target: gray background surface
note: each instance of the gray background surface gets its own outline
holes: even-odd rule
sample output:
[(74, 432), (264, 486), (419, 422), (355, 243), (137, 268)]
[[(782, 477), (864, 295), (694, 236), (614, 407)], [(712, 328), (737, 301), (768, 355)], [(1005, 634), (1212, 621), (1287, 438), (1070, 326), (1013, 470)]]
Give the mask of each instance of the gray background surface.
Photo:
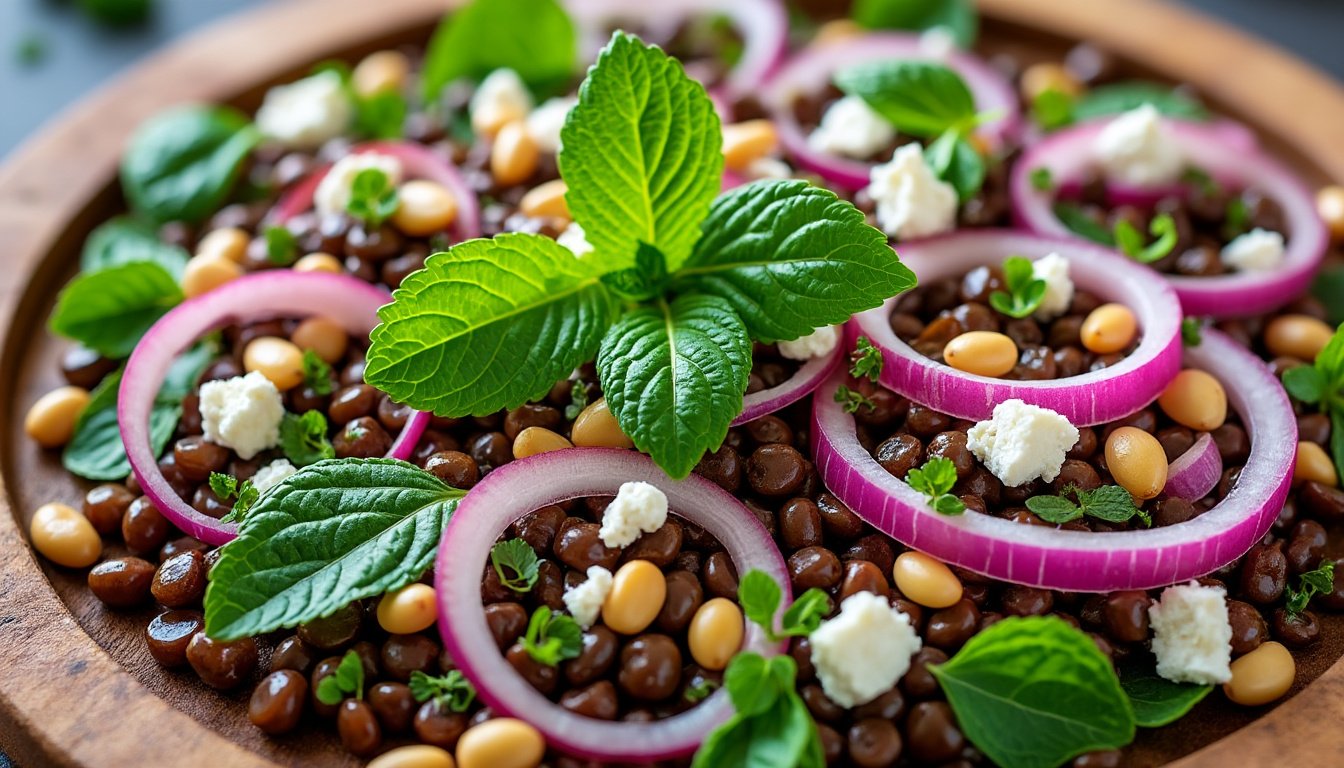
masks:
[[(28, 135), (63, 108), (150, 51), (214, 19), (275, 0), (157, 0), (157, 12), (151, 23), (131, 30), (111, 31), (97, 28), (73, 7), (74, 0), (0, 0), (0, 155), (8, 154)], [(1186, 3), (1273, 41), (1344, 80), (1344, 0), (1182, 0)], [(38, 65), (21, 65), (18, 54), (22, 42), (30, 37), (41, 41), (47, 52)], [(1090, 2), (1086, 0), (1057, 0), (1061, 2)]]

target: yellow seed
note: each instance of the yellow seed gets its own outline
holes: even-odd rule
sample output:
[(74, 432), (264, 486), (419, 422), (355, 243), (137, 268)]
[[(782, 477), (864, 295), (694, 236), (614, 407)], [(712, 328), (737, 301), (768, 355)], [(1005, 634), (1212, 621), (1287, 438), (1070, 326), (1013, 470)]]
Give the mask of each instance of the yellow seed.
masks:
[(339, 259), (329, 253), (315, 252), (306, 255), (297, 260), (291, 268), (296, 272), (323, 272), (339, 274), (345, 271)]
[(989, 377), (1001, 377), (1014, 369), (1018, 359), (1018, 350), (1013, 340), (1004, 334), (990, 331), (970, 331), (951, 339), (945, 346), (943, 352), (944, 361), (952, 367), (972, 374)]
[(42, 447), (53, 448), (65, 445), (73, 435), (78, 418), (89, 403), (90, 393), (82, 388), (73, 386), (63, 386), (49, 392), (37, 400), (28, 410), (24, 422), (25, 433)]
[(439, 747), (426, 744), (419, 744), (396, 748), (384, 753), (368, 763), (367, 768), (455, 768), (455, 762), (451, 754)]
[(738, 171), (746, 171), (753, 162), (774, 152), (778, 145), (778, 138), (773, 123), (765, 119), (758, 119), (725, 125), (722, 128), (723, 139), (722, 146), (726, 168)]
[(1344, 242), (1344, 187), (1337, 185), (1330, 185), (1319, 190), (1316, 197), (1316, 202), (1318, 214), (1327, 226), (1335, 243)]
[(623, 433), (615, 417), (609, 409), (605, 398), (601, 398), (586, 407), (579, 415), (575, 422), (571, 433), (574, 445), (586, 447), (607, 447), (628, 449), (634, 446), (632, 440)]
[(867, 33), (859, 24), (849, 19), (836, 19), (825, 23), (820, 26), (813, 38), (812, 44), (820, 46), (843, 42)]
[(524, 121), (518, 120), (504, 125), (496, 136), (491, 148), (490, 167), (496, 184), (501, 187), (513, 186), (527, 181), (536, 171), (540, 154), (538, 146), (527, 130)]
[(457, 200), (447, 188), (437, 183), (424, 180), (410, 180), (399, 187), (398, 206), (391, 220), (394, 226), (409, 235), (422, 237), (442, 232), (452, 225), (458, 213)]
[(37, 508), (30, 525), (30, 536), (35, 549), (53, 563), (70, 568), (83, 568), (93, 565), (101, 555), (102, 549), (101, 539), (91, 523), (85, 516), (68, 505), (57, 503), (50, 503)]
[(243, 361), (244, 369), (248, 372), (259, 371), (267, 378), (282, 392), (293, 388), (304, 382), (303, 353), (295, 344), (285, 339), (276, 337), (260, 337), (250, 342), (244, 350)]
[(1330, 457), (1320, 445), (1307, 441), (1299, 441), (1295, 462), (1293, 480), (1294, 484), (1306, 482), (1315, 482), (1334, 487), (1338, 485), (1338, 476), (1333, 462)]
[(660, 569), (648, 560), (631, 560), (614, 573), (611, 590), (602, 607), (602, 621), (612, 631), (627, 635), (637, 634), (649, 626), (661, 611), (666, 597), (666, 581)]
[(1277, 317), (1264, 328), (1264, 343), (1271, 354), (1277, 357), (1292, 357), (1309, 363), (1314, 361), (1319, 352), (1324, 348), (1334, 334), (1334, 329), (1319, 319), (1307, 315), (1291, 314)]
[(458, 768), (536, 768), (542, 760), (546, 745), (543, 737), (538, 730), (526, 722), (511, 718), (494, 718), (473, 726), (463, 733), (458, 742), (456, 752)]
[(513, 454), (515, 459), (521, 459), (537, 454), (574, 447), (572, 443), (561, 435), (543, 427), (527, 427), (517, 434), (513, 446)]
[(527, 113), (518, 105), (508, 102), (487, 103), (473, 110), (471, 116), (473, 131), (479, 136), (490, 138), (496, 137), (506, 125), (521, 121), (527, 117)]
[(1167, 480), (1168, 463), (1163, 449), (1157, 439), (1144, 430), (1134, 427), (1121, 427), (1112, 432), (1107, 439), (1105, 447), (1106, 466), (1116, 482), (1138, 500), (1153, 499), (1163, 491)]
[(897, 587), (906, 598), (922, 606), (937, 609), (946, 608), (956, 604), (962, 597), (963, 587), (956, 575), (943, 563), (921, 552), (908, 551), (898, 556), (893, 567), (893, 578)]
[(528, 217), (537, 218), (553, 218), (569, 220), (570, 214), (565, 196), (567, 191), (567, 185), (563, 180), (558, 179), (545, 182), (529, 190), (522, 198), (519, 204), (519, 211)]
[(1231, 701), (1246, 706), (1259, 706), (1280, 699), (1291, 688), (1296, 676), (1295, 662), (1291, 653), (1279, 642), (1267, 641), (1231, 663), (1232, 679), (1223, 685), (1224, 692)]
[(688, 632), (688, 643), (691, 654), (698, 665), (712, 671), (722, 670), (741, 647), (744, 635), (743, 613), (737, 604), (725, 598), (718, 597), (710, 600), (701, 605), (692, 618)]
[(1030, 104), (1041, 94), (1047, 91), (1055, 91), (1071, 97), (1076, 97), (1082, 94), (1084, 89), (1082, 84), (1059, 63), (1045, 62), (1029, 66), (1022, 73), (1019, 85), (1024, 101)]
[(1211, 431), (1223, 425), (1227, 414), (1227, 399), (1225, 390), (1219, 381), (1207, 372), (1194, 369), (1186, 369), (1177, 374), (1159, 397), (1158, 404), (1169, 417), (1186, 427), (1200, 431)]
[(320, 317), (310, 317), (301, 322), (291, 334), (291, 341), (302, 350), (311, 350), (320, 358), (329, 364), (334, 363), (341, 359), (347, 350), (349, 337), (343, 326), (331, 319)]
[(360, 61), (354, 68), (351, 74), (351, 85), (356, 94), (366, 98), (386, 92), (393, 92), (401, 90), (407, 81), (410, 69), (410, 62), (405, 55), (397, 51), (383, 50), (371, 54)]
[(241, 264), (245, 256), (251, 239), (247, 232), (237, 227), (227, 227), (214, 230), (206, 235), (199, 241), (196, 251), (197, 256), (224, 258)]
[(190, 259), (184, 268), (182, 280), (183, 294), (189, 298), (197, 297), (242, 276), (244, 272), (243, 268), (235, 261), (217, 256), (199, 255)]
[(1137, 319), (1132, 310), (1122, 304), (1108, 303), (1095, 308), (1084, 320), (1080, 328), (1081, 343), (1089, 350), (1097, 354), (1110, 354), (1123, 351), (1133, 342), (1138, 330)]
[(434, 625), (437, 617), (437, 606), (435, 589), (427, 584), (415, 583), (384, 595), (379, 602), (377, 609), (377, 616), (380, 626), (386, 631), (393, 634), (410, 634), (422, 631)]

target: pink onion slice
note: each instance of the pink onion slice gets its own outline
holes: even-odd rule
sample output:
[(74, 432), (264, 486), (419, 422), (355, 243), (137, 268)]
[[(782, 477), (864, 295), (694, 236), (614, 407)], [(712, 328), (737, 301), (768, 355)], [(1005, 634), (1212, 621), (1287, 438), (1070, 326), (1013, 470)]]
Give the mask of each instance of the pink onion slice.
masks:
[[(781, 143), (799, 166), (848, 189), (856, 190), (868, 186), (872, 164), (819, 152), (809, 146), (805, 132), (794, 116), (793, 105), (799, 96), (820, 92), (829, 86), (836, 71), (868, 61), (891, 59), (940, 61), (922, 46), (918, 35), (893, 32), (874, 32), (813, 45), (791, 57), (767, 83), (761, 94), (762, 105), (773, 115)], [(1021, 125), (1019, 103), (1013, 88), (1001, 74), (973, 55), (954, 49), (943, 62), (965, 79), (979, 111), (999, 114), (997, 118), (982, 125), (976, 132), (997, 151), (1016, 141)]]
[(1158, 397), (1181, 366), (1180, 312), (1173, 292), (1147, 269), (1107, 249), (1074, 239), (1046, 237), (1004, 230), (973, 230), (904, 244), (899, 248), (902, 261), (914, 271), (921, 283), (956, 276), (980, 265), (1001, 264), (1006, 257), (1016, 255), (1036, 259), (1055, 252), (1069, 261), (1071, 278), (1077, 286), (1132, 309), (1138, 318), (1143, 338), (1134, 352), (1114, 366), (1068, 378), (1043, 381), (1013, 381), (972, 375), (925, 357), (897, 337), (888, 323), (896, 297), (875, 309), (856, 315), (846, 331), (850, 338), (865, 334), (884, 354), (882, 385), (923, 405), (963, 419), (978, 420), (989, 418), (996, 403), (1015, 398), (1059, 412), (1079, 427), (1103, 423), (1129, 415)]
[(726, 88), (734, 95), (751, 94), (776, 69), (786, 53), (789, 32), (787, 13), (781, 0), (660, 0), (654, 3), (643, 0), (566, 0), (565, 5), (580, 29), (581, 47), (587, 60), (592, 61), (608, 41), (613, 23), (628, 23), (649, 42), (666, 45), (685, 21), (698, 15), (723, 15), (730, 19), (745, 43), (741, 58), (726, 77)]
[[(476, 195), (446, 156), (426, 146), (406, 141), (398, 142), (380, 141), (360, 144), (351, 149), (351, 154), (376, 153), (396, 157), (401, 161), (408, 177), (433, 181), (447, 188), (457, 201), (458, 211), (452, 227), (452, 232), (457, 241), (481, 237), (479, 204)], [(283, 195), (273, 211), (272, 217), (276, 223), (282, 223), (299, 214), (312, 209), (315, 191), (331, 167), (325, 165), (297, 183)]]
[[(1186, 315), (1225, 317), (1253, 315), (1272, 311), (1304, 293), (1328, 246), (1328, 233), (1317, 212), (1312, 193), (1295, 173), (1248, 142), (1245, 131), (1238, 131), (1223, 123), (1196, 123), (1164, 118), (1169, 134), (1193, 167), (1203, 170), (1220, 183), (1235, 187), (1251, 186), (1266, 193), (1282, 207), (1288, 228), (1284, 262), (1272, 272), (1245, 272), (1209, 277), (1162, 275), (1174, 287)], [(1065, 190), (1076, 186), (1095, 161), (1093, 148), (1097, 136), (1110, 121), (1101, 119), (1054, 133), (1027, 150), (1011, 171), (1010, 188), (1016, 221), (1023, 227), (1042, 234), (1073, 235), (1053, 213), (1056, 192), (1035, 189), (1030, 175), (1040, 167), (1048, 170), (1054, 185)], [(1138, 199), (1143, 193), (1123, 190), (1116, 193), (1121, 199)]]
[(1201, 433), (1191, 448), (1185, 452), (1169, 465), (1167, 482), (1163, 492), (1167, 495), (1191, 501), (1195, 501), (1205, 498), (1217, 485), (1223, 472), (1223, 462), (1217, 446), (1209, 433)]
[(975, 512), (949, 517), (933, 512), (922, 495), (884, 470), (857, 440), (855, 421), (830, 396), (845, 377), (838, 373), (813, 397), (814, 427), (811, 438), (818, 469), (826, 486), (866, 521), (905, 544), (947, 562), (993, 578), (1040, 588), (1092, 592), (1155, 588), (1206, 575), (1243, 555), (1269, 528), (1282, 508), (1290, 487), (1297, 441), (1296, 419), (1283, 388), (1262, 361), (1218, 331), (1207, 330), (1200, 345), (1186, 351), (1186, 364), (1209, 372), (1224, 384), (1230, 404), (1239, 414), (1251, 440), (1250, 455), (1232, 492), (1216, 506), (1187, 522), (1169, 526), (1110, 533), (1085, 532), (1022, 524)]
[[(118, 417), (122, 439), (136, 480), (162, 513), (187, 534), (212, 545), (221, 545), (235, 538), (237, 527), (202, 514), (180, 498), (161, 472), (151, 446), (148, 431), (150, 413), (165, 376), (174, 359), (204, 335), (227, 324), (278, 316), (324, 316), (341, 324), (349, 333), (367, 335), (378, 322), (376, 310), (391, 299), (384, 291), (354, 277), (324, 273), (275, 270), (241, 277), (197, 298), (189, 299), (165, 315), (142, 338), (127, 362), (118, 396)], [(413, 412), (388, 455), (394, 458), (408, 458), (428, 423), (429, 415)]]
[[(542, 507), (578, 497), (616, 494), (622, 482), (645, 481), (663, 490), (674, 513), (706, 529), (724, 545), (740, 574), (754, 568), (766, 572), (788, 591), (789, 580), (783, 558), (766, 529), (735, 497), (698, 475), (674, 481), (640, 453), (613, 449), (575, 448), (541, 454), (503, 466), (493, 471), (463, 499), (444, 532), (437, 557), (436, 578), (440, 618), (439, 625), (447, 651), (487, 704), (497, 712), (526, 720), (544, 734), (550, 746), (576, 756), (602, 761), (643, 762), (683, 756), (692, 753), (711, 730), (730, 716), (733, 708), (725, 692), (718, 691), (692, 709), (669, 718), (643, 723), (599, 721), (564, 709), (535, 690), (503, 658), (486, 623), (481, 598), (481, 577), (494, 541), (518, 518)], [(782, 646), (769, 644), (758, 627), (749, 624), (745, 644), (748, 649), (768, 656), (777, 653)]]
[(746, 395), (742, 413), (731, 423), (734, 427), (779, 410), (800, 400), (815, 390), (833, 373), (845, 357), (847, 345), (840, 342), (831, 353), (809, 359), (789, 378), (776, 386)]

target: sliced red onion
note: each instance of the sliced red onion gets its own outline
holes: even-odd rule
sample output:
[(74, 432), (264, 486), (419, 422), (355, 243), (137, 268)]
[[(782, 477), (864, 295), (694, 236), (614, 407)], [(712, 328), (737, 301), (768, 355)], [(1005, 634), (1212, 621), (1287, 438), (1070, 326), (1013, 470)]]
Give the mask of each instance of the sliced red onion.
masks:
[[(348, 333), (366, 336), (378, 322), (376, 310), (391, 299), (386, 292), (354, 277), (325, 273), (276, 270), (241, 277), (197, 298), (189, 299), (165, 315), (143, 337), (128, 360), (118, 394), (118, 419), (122, 438), (134, 475), (145, 493), (168, 519), (189, 535), (214, 546), (233, 540), (237, 528), (203, 514), (181, 499), (160, 470), (148, 434), (150, 413), (165, 376), (176, 357), (206, 334), (229, 324), (283, 316), (323, 316), (338, 322)], [(388, 455), (393, 458), (408, 459), (429, 420), (428, 414), (413, 412)]]
[(1223, 462), (1217, 446), (1209, 433), (1201, 433), (1191, 448), (1185, 452), (1169, 465), (1167, 482), (1164, 489), (1165, 494), (1190, 501), (1196, 501), (1204, 498), (1218, 485), (1223, 469)]
[(1156, 399), (1181, 367), (1180, 313), (1173, 292), (1144, 267), (1109, 250), (1075, 239), (1047, 237), (1005, 230), (970, 230), (901, 245), (901, 260), (914, 271), (921, 283), (960, 275), (977, 266), (1001, 264), (1006, 257), (1015, 255), (1036, 259), (1055, 252), (1069, 261), (1071, 278), (1076, 285), (1107, 300), (1126, 304), (1138, 318), (1143, 340), (1131, 354), (1113, 366), (1063, 379), (1036, 381), (1013, 381), (969, 374), (923, 356), (897, 337), (888, 320), (897, 299), (855, 316), (846, 331), (851, 340), (861, 333), (884, 352), (882, 385), (921, 404), (956, 417), (976, 421), (989, 418), (996, 404), (1014, 398), (1056, 411), (1078, 426), (1099, 424), (1127, 416)]
[(802, 399), (819, 387), (836, 369), (845, 357), (847, 345), (839, 342), (830, 353), (809, 359), (788, 379), (777, 385), (745, 396), (743, 411), (731, 424), (737, 426), (777, 411)]
[(1019, 103), (1011, 84), (984, 61), (963, 51), (953, 50), (944, 59), (933, 56), (922, 46), (918, 35), (894, 32), (874, 32), (810, 46), (791, 57), (769, 81), (761, 93), (761, 102), (773, 115), (781, 143), (799, 166), (843, 187), (855, 190), (867, 187), (873, 164), (817, 151), (808, 144), (808, 137), (794, 116), (793, 105), (800, 96), (821, 92), (830, 85), (836, 72), (850, 66), (870, 61), (888, 59), (941, 61), (958, 73), (967, 83), (979, 111), (994, 113), (999, 116), (977, 128), (977, 134), (988, 141), (992, 149), (999, 150), (1016, 141), (1021, 125)]
[[(1306, 289), (1328, 246), (1328, 233), (1317, 212), (1313, 194), (1294, 172), (1256, 147), (1246, 131), (1230, 127), (1228, 122), (1198, 123), (1163, 118), (1170, 137), (1190, 163), (1224, 185), (1238, 188), (1253, 187), (1266, 193), (1284, 212), (1288, 232), (1284, 262), (1270, 272), (1243, 272), (1209, 277), (1162, 275), (1174, 287), (1186, 315), (1225, 317), (1254, 315), (1272, 311), (1301, 295)], [(1055, 191), (1035, 189), (1030, 178), (1034, 170), (1047, 169), (1054, 185), (1066, 191), (1077, 186), (1088, 171), (1095, 166), (1094, 141), (1110, 120), (1091, 121), (1053, 134), (1028, 149), (1013, 168), (1009, 186), (1018, 225), (1042, 234), (1073, 235), (1054, 214)], [(1178, 186), (1148, 191), (1119, 188), (1113, 194), (1120, 201), (1153, 202), (1155, 192), (1181, 191)]]
[(1218, 331), (1205, 330), (1201, 345), (1186, 350), (1186, 364), (1209, 372), (1225, 385), (1230, 405), (1239, 414), (1252, 442), (1249, 457), (1234, 488), (1219, 504), (1187, 522), (1169, 526), (1108, 533), (1074, 531), (1020, 523), (972, 511), (958, 516), (941, 516), (927, 505), (923, 496), (884, 470), (858, 441), (854, 419), (830, 396), (845, 377), (838, 373), (813, 397), (814, 427), (811, 435), (816, 464), (826, 486), (863, 519), (902, 543), (944, 561), (996, 579), (1047, 589), (1092, 592), (1154, 588), (1204, 576), (1241, 556), (1268, 531), (1287, 497), (1292, 477), (1297, 437), (1296, 419), (1283, 388), (1262, 361)]
[[(351, 154), (375, 153), (392, 156), (400, 160), (408, 177), (436, 182), (449, 190), (457, 201), (458, 209), (451, 231), (458, 242), (481, 236), (479, 207), (476, 195), (447, 158), (425, 146), (411, 142), (380, 142), (363, 143), (351, 149)], [(325, 165), (297, 183), (283, 195), (275, 207), (271, 217), (277, 223), (283, 223), (297, 215), (313, 208), (316, 190), (331, 167)]]
[(735, 96), (753, 93), (777, 67), (786, 54), (789, 30), (787, 13), (781, 0), (660, 0), (654, 3), (643, 0), (567, 0), (565, 5), (580, 29), (581, 46), (590, 62), (608, 42), (613, 24), (628, 23), (649, 42), (666, 45), (685, 21), (699, 15), (723, 15), (731, 20), (744, 42), (741, 58), (726, 77), (726, 86)]
[[(683, 480), (672, 480), (641, 453), (613, 449), (575, 448), (536, 455), (495, 469), (463, 499), (444, 532), (437, 557), (436, 580), (440, 616), (452, 619), (438, 622), (446, 649), (489, 707), (501, 714), (521, 718), (540, 730), (551, 747), (591, 760), (641, 763), (684, 756), (694, 751), (712, 729), (732, 715), (732, 705), (722, 689), (684, 713), (651, 722), (607, 722), (574, 713), (549, 700), (525, 681), (504, 659), (488, 627), (481, 598), (481, 577), (491, 548), (512, 522), (539, 508), (583, 496), (614, 496), (624, 482), (644, 481), (665, 492), (672, 512), (702, 527), (723, 544), (739, 573), (758, 568), (774, 578), (788, 593), (790, 584), (784, 560), (766, 529), (734, 496), (695, 474)], [(744, 647), (767, 656), (776, 654), (783, 646), (768, 643), (760, 629), (749, 623)]]

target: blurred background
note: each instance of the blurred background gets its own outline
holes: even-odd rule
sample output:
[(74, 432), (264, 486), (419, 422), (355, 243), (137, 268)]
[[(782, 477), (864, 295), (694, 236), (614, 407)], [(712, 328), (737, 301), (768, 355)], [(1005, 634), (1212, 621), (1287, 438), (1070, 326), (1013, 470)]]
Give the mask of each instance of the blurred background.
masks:
[[(0, 158), (10, 152), (28, 135), (65, 106), (147, 54), (220, 17), (279, 0), (152, 0), (153, 11), (145, 21), (119, 27), (115, 14), (151, 0), (0, 0)], [(1344, 0), (1178, 0), (1278, 44), (1344, 81)]]

